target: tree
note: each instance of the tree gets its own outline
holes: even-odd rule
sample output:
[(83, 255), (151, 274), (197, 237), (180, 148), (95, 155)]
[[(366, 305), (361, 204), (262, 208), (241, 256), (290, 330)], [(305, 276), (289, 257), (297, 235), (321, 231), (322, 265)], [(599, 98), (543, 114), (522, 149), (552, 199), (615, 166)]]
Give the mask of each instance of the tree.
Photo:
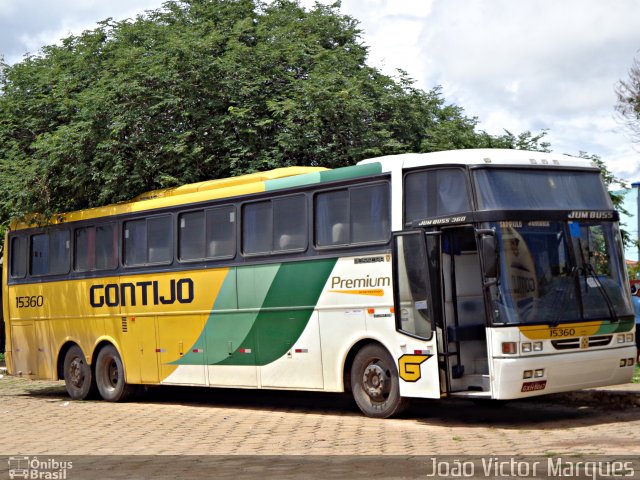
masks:
[(627, 80), (621, 80), (617, 85), (616, 89), (617, 99), (616, 110), (621, 116), (635, 141), (640, 143), (640, 55), (634, 59), (631, 67), (629, 71)]
[(452, 148), (493, 147), (548, 149), (542, 135), (509, 133), (495, 137), (477, 129), (477, 119), (467, 117), (459, 106), (446, 104), (438, 87), (426, 92), (415, 87), (404, 71), (392, 78), (367, 65), (367, 48), (362, 44), (357, 21), (338, 12), (339, 3), (305, 10), (295, 0), (276, 0), (268, 5), (257, 0), (174, 0), (131, 21), (104, 20), (94, 29), (63, 39), (61, 45), (52, 45), (14, 65), (0, 64), (0, 222), (5, 223), (12, 217), (38, 211), (47, 218), (54, 213), (122, 201), (148, 190), (276, 167), (294, 165), (346, 166), (368, 157), (406, 152), (422, 152)]

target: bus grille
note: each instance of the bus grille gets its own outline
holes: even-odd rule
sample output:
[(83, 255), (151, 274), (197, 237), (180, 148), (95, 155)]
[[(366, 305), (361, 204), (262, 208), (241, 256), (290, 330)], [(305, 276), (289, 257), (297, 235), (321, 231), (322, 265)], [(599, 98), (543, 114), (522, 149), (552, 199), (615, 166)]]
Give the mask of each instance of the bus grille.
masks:
[[(580, 349), (582, 340), (581, 338), (572, 338), (570, 339), (554, 340), (550, 342), (556, 350)], [(588, 337), (588, 347), (601, 347), (610, 344), (613, 337), (610, 334), (605, 336), (596, 336)]]

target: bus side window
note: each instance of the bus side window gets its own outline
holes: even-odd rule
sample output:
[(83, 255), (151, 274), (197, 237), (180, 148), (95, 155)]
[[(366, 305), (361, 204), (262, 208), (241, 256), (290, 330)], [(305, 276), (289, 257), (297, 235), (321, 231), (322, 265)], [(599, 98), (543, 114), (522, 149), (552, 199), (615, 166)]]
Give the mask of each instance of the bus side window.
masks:
[(11, 241), (11, 261), (10, 276), (13, 278), (23, 278), (26, 276), (27, 264), (27, 237), (14, 237)]
[(368, 186), (350, 189), (350, 204), (352, 228), (351, 237), (351, 243), (381, 242), (389, 241), (390, 231), (390, 223), (389, 188), (387, 183)]
[(58, 231), (53, 231), (48, 235), (49, 239), (49, 249), (50, 253), (48, 273), (53, 274), (64, 274), (69, 272), (70, 252), (70, 234), (68, 230), (56, 230)]
[(48, 273), (49, 251), (49, 240), (47, 234), (36, 234), (31, 237), (30, 254), (30, 274), (35, 276), (38, 275), (44, 275)]
[(274, 237), (273, 246), (274, 251), (300, 250), (305, 249), (307, 245), (307, 220), (306, 197), (302, 195), (286, 197), (273, 200), (273, 233)]
[(132, 266), (148, 264), (171, 263), (172, 257), (172, 241), (171, 216), (166, 215), (158, 217), (152, 217), (148, 219), (134, 220), (125, 222), (123, 230), (124, 236), (124, 263), (128, 266)]
[(95, 270), (115, 269), (117, 265), (117, 247), (116, 230), (113, 224), (95, 226)]
[(179, 258), (182, 260), (190, 260), (203, 259), (205, 256), (205, 216), (204, 211), (190, 212), (179, 215)]
[(318, 193), (315, 198), (315, 240), (317, 246), (324, 247), (364, 243), (385, 243), (389, 241), (390, 233), (390, 198), (389, 185), (385, 183), (379, 183), (326, 192)]
[(343, 245), (349, 243), (349, 211), (348, 206), (349, 202), (348, 191), (347, 189), (333, 191), (317, 194), (315, 198), (315, 228), (316, 244), (319, 246), (326, 246)]
[(267, 254), (295, 250), (299, 251), (307, 247), (307, 236), (306, 199), (304, 195), (296, 195), (248, 204), (243, 207), (242, 231), (243, 235), (243, 253), (248, 254)]
[(471, 208), (470, 201), (466, 185), (466, 173), (460, 168), (447, 168), (434, 170), (413, 172), (406, 174), (405, 181), (404, 203), (405, 207), (405, 225), (410, 224), (414, 221), (432, 217), (468, 212)]
[(206, 211), (206, 232), (207, 250), (206, 254), (207, 258), (230, 258), (235, 256), (235, 241), (236, 237), (235, 222), (235, 207), (232, 205), (227, 205), (210, 209)]

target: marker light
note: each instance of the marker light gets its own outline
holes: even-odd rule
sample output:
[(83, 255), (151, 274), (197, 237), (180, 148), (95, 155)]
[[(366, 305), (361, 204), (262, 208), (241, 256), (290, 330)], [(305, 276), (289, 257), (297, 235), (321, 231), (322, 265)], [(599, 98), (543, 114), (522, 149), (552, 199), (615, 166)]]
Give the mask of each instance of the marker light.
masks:
[(517, 354), (517, 343), (515, 342), (503, 342), (502, 345), (502, 353), (505, 354)]

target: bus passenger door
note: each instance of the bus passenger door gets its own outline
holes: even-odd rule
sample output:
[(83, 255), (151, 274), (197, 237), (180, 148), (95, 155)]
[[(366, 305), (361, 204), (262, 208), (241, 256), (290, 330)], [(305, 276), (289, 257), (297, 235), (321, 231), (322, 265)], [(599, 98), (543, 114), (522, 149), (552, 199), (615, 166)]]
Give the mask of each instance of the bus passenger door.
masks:
[(400, 354), (398, 360), (398, 367), (401, 395), (409, 397), (440, 398), (441, 394), (438, 361), (438, 350), (436, 328), (441, 322), (440, 242), (437, 234), (426, 234), (422, 230), (398, 233), (394, 235), (393, 269), (394, 273), (394, 305), (397, 329), (404, 335), (400, 335)]

